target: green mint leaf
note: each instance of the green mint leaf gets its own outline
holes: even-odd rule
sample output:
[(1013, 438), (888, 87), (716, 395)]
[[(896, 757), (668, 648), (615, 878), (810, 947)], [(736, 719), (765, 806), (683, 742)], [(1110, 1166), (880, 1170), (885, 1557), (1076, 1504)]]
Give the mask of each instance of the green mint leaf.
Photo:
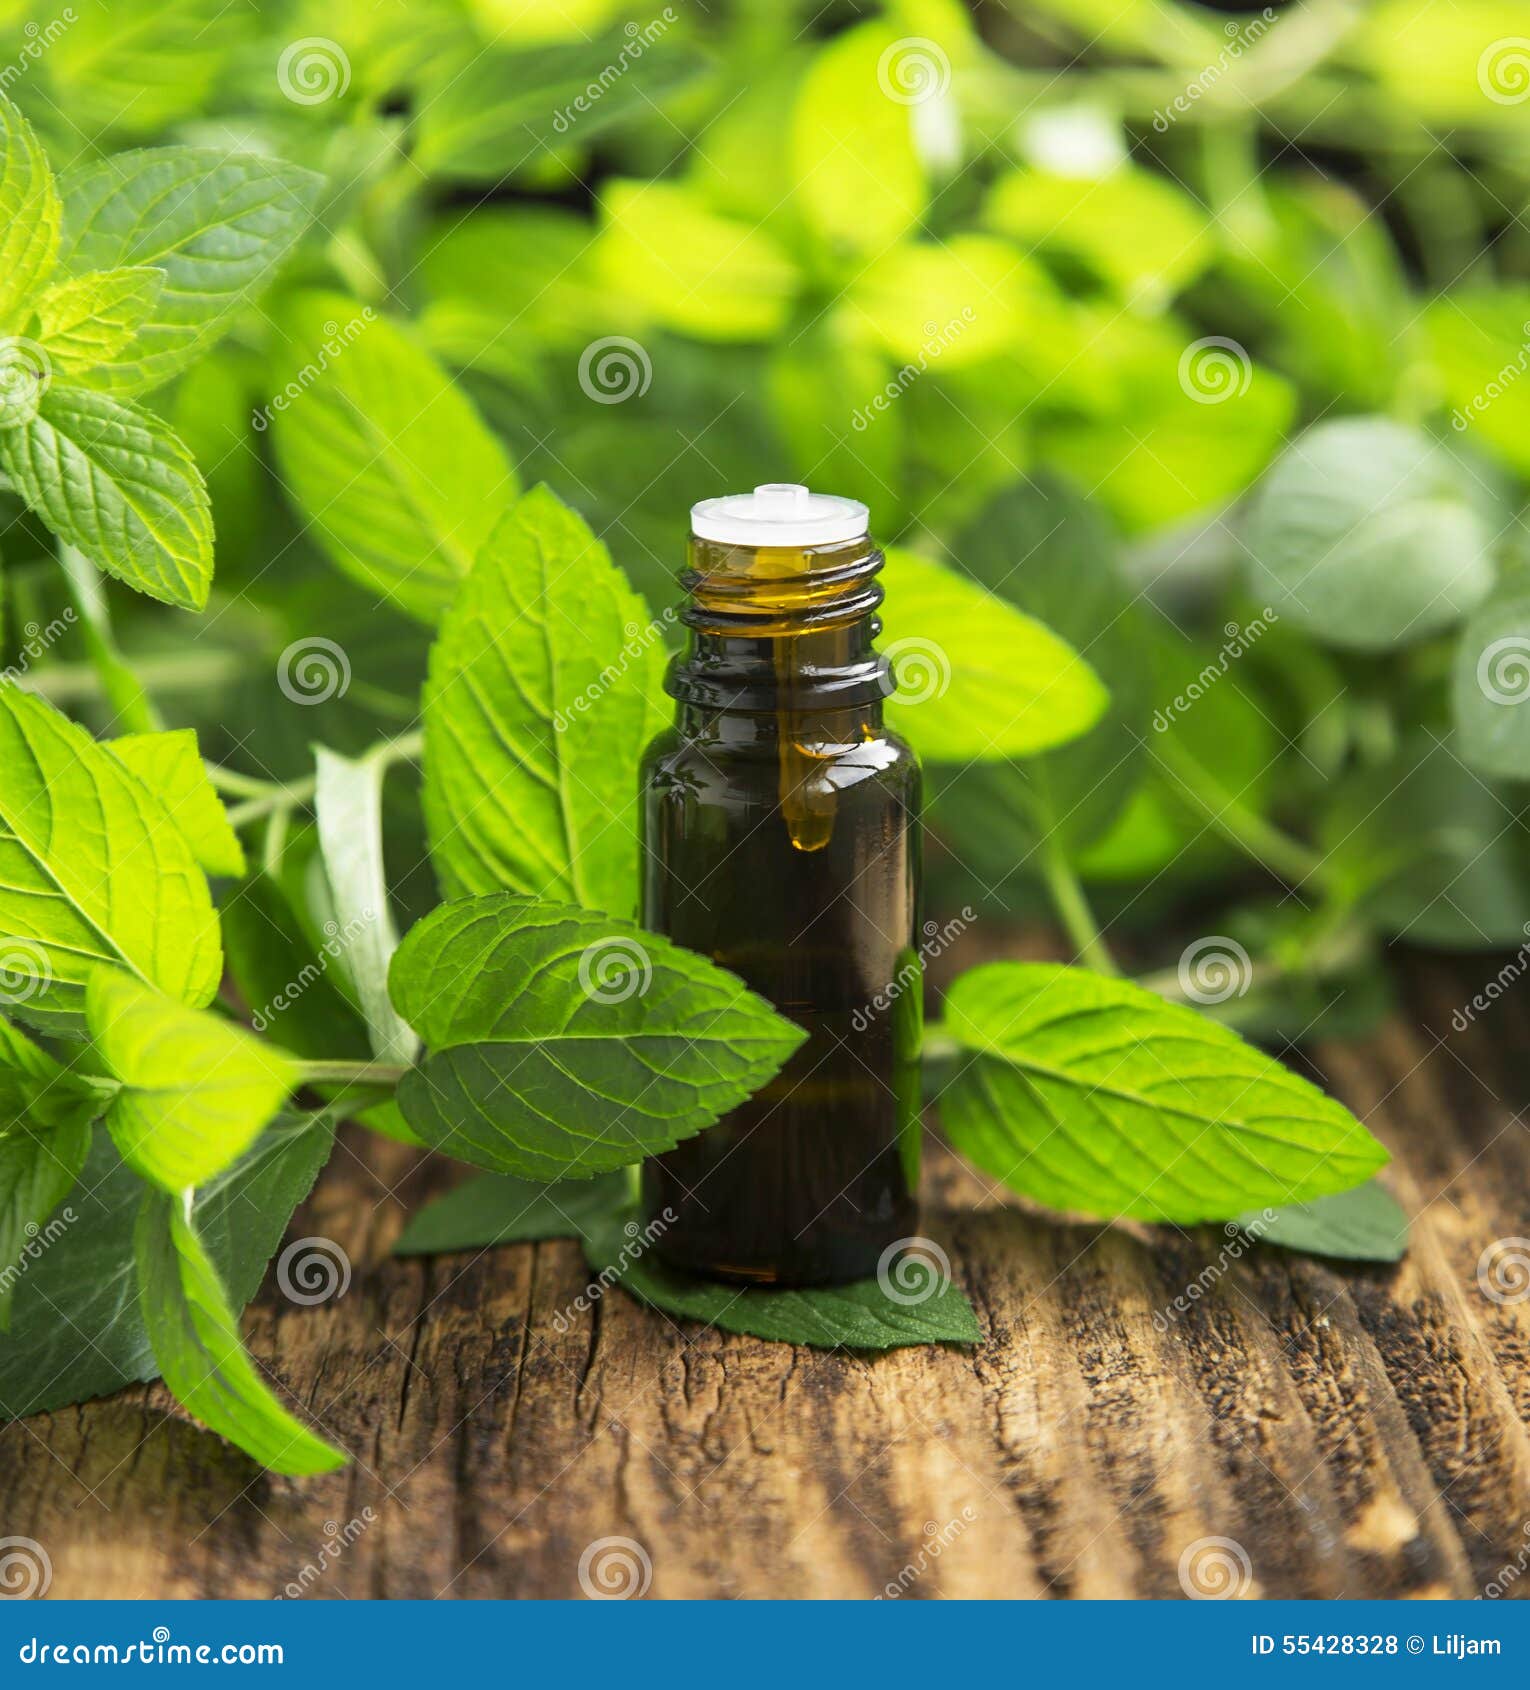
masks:
[(626, 1212), (607, 1217), (590, 1230), (585, 1242), (588, 1264), (598, 1275), (614, 1275), (630, 1294), (665, 1313), (765, 1339), (815, 1347), (881, 1350), (939, 1342), (980, 1344), (983, 1334), (967, 1298), (949, 1279), (930, 1270), (915, 1290), (903, 1290), (895, 1280), (888, 1289), (878, 1277), (839, 1286), (798, 1289), (740, 1288), (694, 1278), (666, 1266), (644, 1242), (643, 1229)]
[[(703, 58), (683, 39), (663, 39), (663, 24), (653, 24), (654, 38), (638, 53), (633, 34), (618, 30), (583, 41), (554, 43), (513, 52), (475, 49), (464, 64), (459, 57), (443, 64), (427, 82), (420, 102), (414, 164), (431, 176), (486, 184), (499, 182), (574, 139), (582, 144), (633, 113), (646, 113), (704, 69)], [(620, 76), (611, 77), (612, 64), (623, 67)]]
[(69, 273), (147, 266), (164, 270), (167, 279), (156, 306), (123, 360), (99, 369), (92, 383), (123, 395), (148, 392), (189, 366), (228, 329), (236, 313), (266, 286), (311, 219), (325, 178), (285, 161), (248, 153), (225, 153), (168, 146), (118, 154), (65, 173), (60, 184), (64, 205), (64, 237), (59, 260)]
[(223, 803), (208, 776), (199, 751), (196, 730), (186, 729), (118, 736), (105, 747), (162, 802), (185, 837), (198, 863), (209, 874), (242, 878), (247, 868), (243, 850)]
[(1480, 486), (1446, 448), (1417, 430), (1377, 416), (1322, 422), (1296, 439), (1266, 476), (1250, 513), (1247, 531), (1250, 590), (1258, 600), (1330, 645), (1366, 652), (1415, 642), (1455, 621), (1485, 597), (1493, 583), (1492, 543), (1498, 524), (1482, 506)]
[(91, 1098), (73, 1119), (44, 1131), (17, 1124), (0, 1137), (0, 1333), (8, 1329), (13, 1295), (29, 1263), (73, 1222), (73, 1210), (66, 1211), (54, 1226), (48, 1226), (51, 1216), (76, 1183), (91, 1143), (91, 1112), (100, 1102)]
[[(10, 1331), (0, 1349), (0, 1416), (17, 1418), (109, 1394), (125, 1384), (153, 1379), (158, 1371), (139, 1308), (134, 1279), (133, 1230), (145, 1185), (120, 1159), (108, 1133), (98, 1131), (82, 1176), (67, 1205), (77, 1215), (66, 1232), (34, 1257), (25, 1257), (15, 1288)], [(236, 1306), (242, 1307), (255, 1293), (295, 1208), (307, 1195), (333, 1146), (333, 1123), (325, 1119), (289, 1117), (274, 1125), (241, 1161), (196, 1195), (196, 1222)]]
[(291, 301), (281, 316), (294, 372), (272, 421), (272, 437), (283, 482), (311, 530), (340, 569), (421, 621), (437, 621), (516, 488), (514, 472), (500, 445), (469, 400), (406, 329), (339, 295), (303, 294)]
[(186, 610), (204, 607), (213, 571), (213, 530), (206, 485), (187, 447), (158, 416), (104, 393), (54, 386), (46, 393), (33, 420), (0, 431), (0, 465), (25, 500), (59, 538), (80, 550), (92, 563), (147, 595)]
[(83, 1119), (88, 1124), (103, 1112), (114, 1089), (111, 1084), (68, 1070), (12, 1024), (0, 1017), (0, 1143), (8, 1130), (27, 1126), (44, 1131), (68, 1128)]
[(1407, 1249), (1408, 1220), (1404, 1211), (1385, 1189), (1373, 1180), (1350, 1190), (1285, 1207), (1251, 1212), (1237, 1217), (1237, 1224), (1255, 1240), (1314, 1255), (1366, 1261), (1397, 1261)]
[(406, 934), (389, 971), (393, 1002), (429, 1046), (429, 1055), (401, 1081), (397, 1098), (407, 1122), (428, 1143), (482, 1168), (542, 1181), (589, 1177), (642, 1159), (692, 1136), (753, 1093), (777, 1072), (805, 1036), (727, 971), (624, 920), (581, 909), (497, 894), (443, 905)]
[(664, 657), (662, 630), (584, 522), (543, 486), (520, 498), (495, 529), (444, 622), (433, 648), (423, 707), (426, 746), (424, 800), (433, 861), (450, 896), (485, 893), (504, 888), (631, 916), (637, 906), (636, 767), (645, 745), (667, 714), (659, 704)]
[(217, 921), (203, 873), (169, 811), (102, 744), (41, 700), (6, 684), (0, 692), (0, 843), (5, 871), (0, 876), (0, 946), (11, 978), (26, 974), (32, 984), (8, 993), (28, 1019), (55, 1031), (79, 1031), (87, 980), (98, 963), (116, 963), (187, 1005), (206, 1005), (216, 993), (222, 967)]
[(316, 746), (317, 781), (314, 807), (324, 866), (340, 932), (346, 935), (345, 961), (366, 1019), (375, 1056), (384, 1062), (412, 1062), (418, 1049), (418, 1038), (393, 1007), (387, 988), (388, 966), (398, 945), (385, 873), (382, 822), (382, 783), (386, 766), (377, 756), (353, 760)]
[(997, 596), (944, 566), (907, 551), (889, 550), (883, 578), (887, 594), (879, 649), (892, 661), (900, 689), (888, 702), (889, 721), (930, 761), (966, 762), (1027, 756), (1062, 744), (1088, 731), (1101, 718), (1109, 696), (1094, 670), (1066, 641)]
[(484, 1248), (507, 1243), (581, 1236), (602, 1217), (626, 1206), (627, 1176), (618, 1170), (591, 1180), (544, 1184), (501, 1175), (479, 1175), (413, 1214), (393, 1249), (395, 1255), (426, 1255)]
[(273, 1471), (307, 1476), (344, 1466), (346, 1456), (310, 1431), (277, 1401), (243, 1348), (234, 1311), (212, 1256), (201, 1236), (189, 1203), (167, 1193), (145, 1192), (134, 1236), (143, 1319), (164, 1381), (176, 1397), (198, 1419)]
[(166, 272), (155, 267), (135, 266), (106, 271), (93, 271), (55, 283), (37, 301), (38, 336), (54, 372), (86, 373), (121, 356), (155, 308), (166, 281)]
[(28, 123), (8, 97), (0, 93), (0, 331), (13, 331), (24, 327), (30, 306), (53, 270), (60, 239), (61, 207), (53, 173), (41, 146)]
[(239, 1159), (298, 1083), (297, 1065), (285, 1053), (212, 1014), (184, 1007), (118, 970), (102, 968), (92, 975), (86, 992), (87, 1017), (98, 1057), (122, 1086), (108, 1106), (106, 1121), (124, 1159), (146, 1178), (174, 1193), (200, 1185)]
[(1501, 587), (1471, 615), (1462, 630), (1453, 665), (1452, 702), (1459, 754), (1475, 769), (1491, 777), (1512, 780), (1530, 780), (1530, 720), (1520, 707), (1530, 700), (1530, 587), (1517, 580)]
[(1130, 983), (1055, 965), (996, 963), (978, 967), (959, 978), (945, 1000), (948, 1030), (973, 1053), (940, 1097), (941, 1117), (956, 1149), (992, 1177), (1056, 1209), (1184, 1223), (1225, 1219), (1247, 1210), (1301, 1201), (1350, 1188), (1386, 1162), (1386, 1152), (1344, 1107), (1228, 1030), (1183, 1006), (1171, 1004)]

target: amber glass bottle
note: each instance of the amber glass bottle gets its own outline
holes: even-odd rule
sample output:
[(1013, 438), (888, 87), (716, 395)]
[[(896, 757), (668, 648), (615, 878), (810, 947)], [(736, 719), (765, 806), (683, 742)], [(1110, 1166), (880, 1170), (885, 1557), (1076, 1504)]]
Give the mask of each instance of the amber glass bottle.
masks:
[(868, 537), (866, 506), (786, 485), (696, 505), (686, 571), (688, 647), (672, 664), (666, 686), (677, 702), (676, 725), (650, 745), (642, 766), (643, 924), (731, 969), (809, 1035), (776, 1080), (712, 1128), (644, 1166), (645, 1218), (674, 1212), (653, 1246), (670, 1263), (691, 1272), (757, 1284), (823, 1284), (875, 1274), (885, 1251), (916, 1231), (919, 1134), (919, 769), (911, 749), (883, 726), (882, 700), (893, 689), (887, 662), (875, 652), (881, 556)]

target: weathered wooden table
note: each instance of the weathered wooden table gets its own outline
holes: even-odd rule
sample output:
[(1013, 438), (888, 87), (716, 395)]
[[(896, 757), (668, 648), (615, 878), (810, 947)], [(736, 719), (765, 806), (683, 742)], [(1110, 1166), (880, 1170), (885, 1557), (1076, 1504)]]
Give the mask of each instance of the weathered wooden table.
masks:
[(272, 1479), (180, 1416), (156, 1386), (0, 1430), (0, 1531), (34, 1537), (52, 1557), (54, 1596), (460, 1596), (577, 1596), (580, 1557), (596, 1539), (631, 1538), (652, 1562), (652, 1596), (869, 1596), (889, 1586), (912, 1597), (1181, 1596), (1181, 1574), (1211, 1582), (1246, 1558), (1251, 1596), (1473, 1595), (1490, 1584), (1530, 1593), (1530, 1300), (1495, 1302), (1478, 1283), (1484, 1248), (1530, 1234), (1530, 1005), (1505, 998), (1462, 1034), (1449, 1021), (1493, 966), (1410, 974), (1406, 1011), (1365, 1043), (1316, 1050), (1319, 1073), (1394, 1151), (1388, 1182), (1416, 1219), (1410, 1256), (1397, 1268), (1343, 1268), (1260, 1248), (1228, 1262), (1180, 1320), (1153, 1318), (1223, 1251), (1222, 1230), (1107, 1229), (1029, 1213), (932, 1150), (925, 1229), (945, 1245), (988, 1334), (978, 1350), (908, 1350), (874, 1358), (778, 1346), (673, 1322), (613, 1292), (561, 1332), (554, 1321), (589, 1278), (574, 1243), (522, 1245), (426, 1261), (386, 1259), (404, 1212), (436, 1179), (407, 1150), (348, 1136), (298, 1225), (342, 1242), (357, 1267), (348, 1293), (315, 1310), (291, 1306), (269, 1281), (248, 1322), (254, 1353), (357, 1454), (348, 1472), (304, 1483)]

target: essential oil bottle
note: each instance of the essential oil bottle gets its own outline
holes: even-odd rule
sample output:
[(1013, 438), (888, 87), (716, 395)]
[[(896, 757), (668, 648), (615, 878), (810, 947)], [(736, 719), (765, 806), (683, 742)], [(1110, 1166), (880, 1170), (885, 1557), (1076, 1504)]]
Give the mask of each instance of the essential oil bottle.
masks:
[(677, 705), (675, 726), (651, 744), (642, 764), (643, 924), (729, 968), (809, 1035), (777, 1079), (713, 1127), (644, 1165), (645, 1218), (674, 1213), (652, 1246), (670, 1264), (693, 1273), (753, 1284), (810, 1285), (875, 1275), (886, 1251), (916, 1231), (919, 1148), (920, 965), (917, 946), (920, 870), (920, 775), (914, 752), (883, 725), (883, 699), (894, 689), (887, 660), (875, 651), (882, 557), (869, 538), (865, 504), (773, 483), (695, 505), (686, 571), (688, 643), (665, 682)]

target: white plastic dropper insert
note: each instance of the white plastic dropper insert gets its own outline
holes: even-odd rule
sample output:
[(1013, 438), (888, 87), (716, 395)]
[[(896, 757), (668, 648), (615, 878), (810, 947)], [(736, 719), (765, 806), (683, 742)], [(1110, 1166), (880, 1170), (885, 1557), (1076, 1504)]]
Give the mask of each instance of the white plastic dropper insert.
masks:
[(769, 483), (757, 486), (752, 493), (729, 495), (700, 501), (691, 508), (691, 531), (697, 539), (745, 546), (803, 548), (841, 544), (865, 537), (869, 529), (869, 510), (865, 504), (846, 497), (812, 493), (804, 484)]

